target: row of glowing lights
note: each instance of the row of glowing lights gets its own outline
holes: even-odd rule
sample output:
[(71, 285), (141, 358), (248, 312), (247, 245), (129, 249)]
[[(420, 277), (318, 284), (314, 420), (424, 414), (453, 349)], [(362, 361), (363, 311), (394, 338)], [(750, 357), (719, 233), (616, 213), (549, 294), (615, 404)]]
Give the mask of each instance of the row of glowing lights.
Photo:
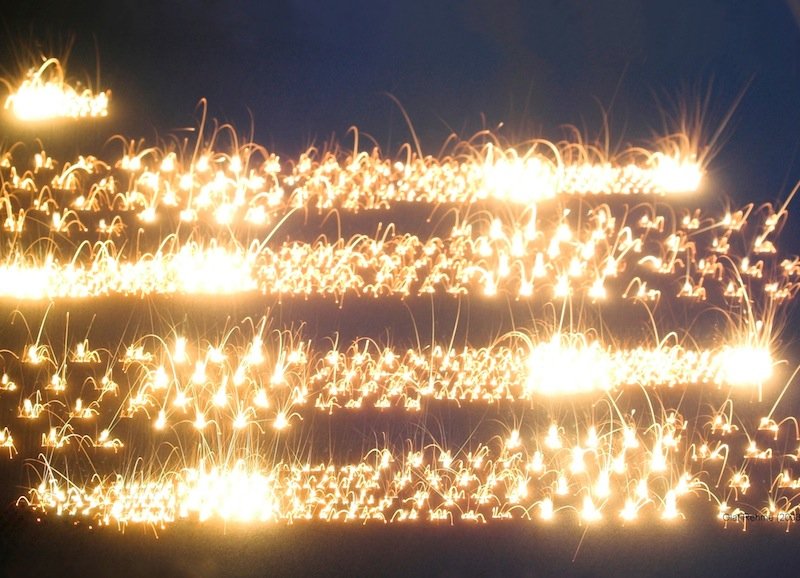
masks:
[[(313, 355), (305, 343), (267, 351), (259, 334), (246, 347), (208, 346), (204, 353), (199, 347), (195, 358), (188, 352), (186, 337), (177, 337), (172, 351), (147, 352), (142, 344), (127, 347), (121, 361), (126, 378), (121, 412), (115, 411), (121, 402), (114, 402), (113, 416), (132, 417), (140, 413), (149, 416), (156, 430), (164, 430), (173, 422), (192, 425), (200, 433), (229, 426), (236, 430), (271, 424), (275, 430), (286, 430), (302, 408), (311, 406), (329, 413), (342, 409), (403, 407), (406, 411), (421, 411), (424, 402), (442, 401), (493, 403), (531, 401), (539, 396), (556, 397), (603, 393), (629, 386), (652, 388), (710, 384), (719, 387), (752, 388), (762, 386), (772, 375), (774, 362), (768, 349), (755, 345), (725, 345), (716, 349), (690, 350), (676, 344), (650, 348), (612, 349), (581, 335), (555, 334), (550, 340), (538, 343), (512, 335), (492, 347), (455, 349), (438, 346), (426, 350), (381, 348), (360, 339), (342, 352), (335, 349)], [(87, 404), (80, 396), (70, 403), (65, 399), (70, 389), (66, 363), (58, 363), (47, 345), (30, 345), (23, 359), (27, 365), (54, 368), (47, 385), (22, 399), (18, 417), (37, 420), (45, 411), (49, 415), (67, 414), (64, 425), (43, 436), (43, 447), (62, 447), (74, 432), (73, 421), (94, 420), (101, 414), (106, 396), (116, 399), (122, 389), (109, 368), (101, 379), (89, 378), (101, 395)], [(76, 346), (69, 365), (102, 365), (102, 355), (83, 341)], [(104, 428), (94, 445), (120, 447), (122, 442), (111, 437), (112, 426)], [(0, 379), (0, 392), (15, 392), (19, 387), (6, 371)], [(288, 333), (278, 333), (275, 342), (294, 341)], [(113, 359), (103, 365), (114, 367)]]
[[(66, 220), (75, 212), (110, 210), (137, 211), (144, 222), (154, 222), (162, 211), (177, 211), (183, 223), (210, 218), (223, 226), (243, 222), (261, 226), (270, 222), (274, 214), (294, 209), (307, 209), (356, 211), (391, 207), (400, 202), (410, 203), (470, 205), (484, 200), (528, 205), (566, 195), (661, 195), (697, 191), (702, 179), (702, 168), (689, 153), (637, 152), (630, 164), (618, 165), (602, 160), (590, 160), (595, 154), (588, 152), (575, 159), (560, 156), (557, 145), (534, 145), (524, 153), (490, 144), (467, 154), (439, 159), (411, 154), (404, 160), (387, 159), (379, 153), (319, 154), (313, 149), (292, 162), (282, 164), (279, 157), (256, 145), (247, 145), (232, 154), (209, 150), (182, 163), (176, 153), (147, 148), (137, 154), (129, 150), (116, 162), (106, 162), (89, 155), (61, 166), (43, 152), (35, 154), (33, 170), (18, 169), (9, 152), (0, 161), (4, 173), (3, 196), (16, 198), (19, 191), (35, 196), (28, 208), (58, 213)], [(53, 199), (52, 191), (70, 191), (69, 198), (60, 204)], [(8, 214), (5, 219), (19, 220), (20, 216)], [(572, 150), (575, 144), (563, 145)]]
[[(331, 295), (337, 298), (352, 293), (369, 296), (479, 293), (490, 298), (500, 293), (522, 298), (533, 297), (536, 287), (547, 287), (550, 299), (563, 299), (582, 291), (595, 301), (608, 297), (607, 281), (637, 270), (642, 276), (630, 277), (621, 296), (653, 301), (661, 296), (661, 288), (648, 287), (647, 274), (678, 281), (677, 296), (705, 300), (708, 286), (720, 285), (726, 298), (742, 301), (747, 295), (742, 279), (758, 280), (771, 300), (784, 301), (797, 291), (798, 260), (785, 258), (773, 269), (764, 258), (777, 254), (773, 239), (780, 222), (780, 213), (770, 212), (747, 238), (743, 232), (748, 213), (740, 211), (708, 226), (708, 230), (699, 231), (700, 217), (686, 218), (673, 233), (659, 232), (665, 218), (646, 213), (631, 226), (613, 216), (609, 207), (599, 207), (579, 216), (565, 208), (555, 222), (543, 223), (534, 214), (522, 225), (504, 226), (499, 219), (492, 220), (485, 234), (474, 234), (472, 224), (455, 226), (449, 237), (423, 240), (412, 234), (371, 237), (360, 235), (332, 242), (322, 239), (315, 242), (285, 241), (276, 247), (255, 241), (244, 247), (236, 243), (165, 240), (155, 252), (128, 258), (120, 255), (114, 241), (81, 244), (64, 264), (52, 248), (41, 257), (12, 244), (0, 265), (0, 296), (28, 299), (99, 296), (113, 294), (232, 294), (252, 292), (273, 295)], [(735, 256), (730, 244), (748, 245), (747, 256)]]
[[(346, 465), (283, 462), (271, 467), (260, 467), (245, 459), (232, 459), (230, 464), (217, 465), (212, 459), (200, 458), (198, 467), (165, 468), (160, 472), (146, 474), (141, 470), (80, 485), (66, 479), (48, 462), (41, 481), (23, 500), (34, 508), (103, 525), (141, 523), (162, 526), (180, 519), (292, 522), (296, 520), (400, 522), (419, 519), (437, 521), (505, 519), (513, 518), (550, 520), (571, 511), (584, 522), (597, 522), (614, 515), (633, 522), (646, 509), (667, 520), (683, 517), (677, 502), (689, 494), (716, 501), (720, 519), (734, 519), (745, 511), (729, 502), (747, 494), (751, 487), (746, 467), (733, 468), (728, 464), (730, 447), (718, 441), (713, 449), (695, 450), (690, 464), (683, 459), (686, 426), (680, 415), (670, 411), (662, 421), (638, 435), (634, 424), (611, 422), (607, 430), (589, 424), (578, 441), (553, 422), (542, 436), (528, 441), (515, 429), (503, 440), (456, 452), (431, 444), (399, 454), (385, 448), (372, 450), (361, 462)], [(797, 514), (799, 480), (786, 468), (773, 479), (763, 514)], [(691, 474), (689, 466), (697, 461), (699, 474)], [(716, 463), (720, 474), (716, 475), (709, 469)]]
[(25, 77), (5, 100), (4, 108), (12, 113), (17, 120), (24, 122), (31, 122), (60, 119), (102, 118), (108, 116), (109, 92), (94, 92), (89, 88), (81, 88), (79, 84), (74, 85), (66, 81), (64, 70), (58, 59), (49, 57), (39, 67), (30, 69)]

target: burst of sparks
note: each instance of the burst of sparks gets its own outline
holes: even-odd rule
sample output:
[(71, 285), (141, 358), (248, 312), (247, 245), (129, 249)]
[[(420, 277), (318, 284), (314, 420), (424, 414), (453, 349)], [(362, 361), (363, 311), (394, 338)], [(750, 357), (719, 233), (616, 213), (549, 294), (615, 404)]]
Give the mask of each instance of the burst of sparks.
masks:
[(5, 100), (5, 109), (10, 111), (18, 120), (28, 122), (67, 118), (94, 118), (108, 116), (109, 92), (94, 93), (91, 89), (71, 85), (65, 80), (63, 67), (57, 58), (48, 58), (37, 68), (31, 69), (19, 85)]

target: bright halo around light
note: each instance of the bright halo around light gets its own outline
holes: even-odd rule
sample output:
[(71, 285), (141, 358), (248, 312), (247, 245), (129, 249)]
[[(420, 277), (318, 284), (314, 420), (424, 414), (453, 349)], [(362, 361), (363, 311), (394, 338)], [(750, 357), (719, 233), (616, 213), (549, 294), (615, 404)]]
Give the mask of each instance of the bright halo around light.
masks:
[(718, 355), (719, 370), (717, 374), (717, 381), (739, 386), (765, 383), (773, 374), (773, 368), (774, 362), (768, 349), (748, 346), (731, 346), (723, 349)]
[(108, 116), (109, 91), (96, 93), (90, 89), (71, 85), (65, 80), (63, 67), (57, 58), (49, 58), (37, 69), (31, 69), (17, 88), (6, 99), (4, 108), (9, 111), (20, 121), (27, 122), (61, 119), (101, 118)]
[(549, 343), (533, 348), (528, 359), (528, 375), (525, 388), (529, 392), (553, 396), (605, 391), (609, 390), (613, 385), (613, 363), (608, 353), (596, 342), (575, 346), (567, 343), (568, 339), (555, 335)]
[(654, 153), (653, 158), (652, 180), (656, 188), (666, 194), (693, 192), (699, 189), (702, 182), (703, 174), (702, 168), (696, 160), (675, 155), (667, 155), (663, 153)]

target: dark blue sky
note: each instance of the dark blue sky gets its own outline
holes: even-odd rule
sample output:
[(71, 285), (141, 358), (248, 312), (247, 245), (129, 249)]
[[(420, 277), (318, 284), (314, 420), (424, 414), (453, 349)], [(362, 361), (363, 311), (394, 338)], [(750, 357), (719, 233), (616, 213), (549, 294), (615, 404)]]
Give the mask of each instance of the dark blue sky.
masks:
[(615, 137), (637, 142), (662, 129), (660, 113), (668, 101), (711, 93), (707, 127), (712, 132), (741, 92), (746, 91), (726, 134), (726, 142), (712, 168), (721, 191), (737, 198), (771, 198), (784, 193), (800, 178), (800, 65), (800, 31), (790, 1), (685, 0), (544, 1), (334, 2), (315, 0), (277, 2), (200, 0), (89, 2), (42, 2), (33, 0), (2, 12), (7, 45), (56, 44), (71, 33), (77, 39), (70, 63), (73, 74), (94, 74), (94, 38), (100, 52), (102, 82), (114, 91), (114, 129), (136, 137), (192, 124), (198, 99), (208, 97), (211, 113), (246, 130), (251, 110), (258, 140), (285, 154), (295, 154), (311, 142), (321, 143), (334, 133), (343, 139), (348, 126), (356, 125), (392, 149), (409, 136), (401, 115), (386, 93), (395, 95), (407, 110), (428, 151), (435, 151), (453, 129), (464, 137), (483, 127), (505, 122), (505, 136), (516, 139), (539, 136), (559, 138), (558, 126), (573, 123), (595, 136), (601, 125), (601, 108), (610, 109)]

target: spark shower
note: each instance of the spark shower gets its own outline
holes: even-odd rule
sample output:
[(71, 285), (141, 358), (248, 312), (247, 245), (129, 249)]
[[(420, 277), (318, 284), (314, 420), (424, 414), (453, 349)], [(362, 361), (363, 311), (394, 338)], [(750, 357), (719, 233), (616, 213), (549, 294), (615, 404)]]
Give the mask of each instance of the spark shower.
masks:
[[(26, 461), (20, 507), (93, 525), (164, 527), (181, 521), (418, 523), (495, 522), (506, 519), (583, 524), (690, 523), (697, 503), (710, 503), (721, 524), (742, 525), (762, 516), (792, 527), (800, 507), (800, 425), (781, 403), (794, 378), (780, 373), (786, 350), (779, 337), (787, 305), (797, 293), (800, 259), (782, 253), (778, 241), (790, 205), (709, 203), (708, 152), (696, 136), (679, 132), (613, 153), (574, 134), (562, 141), (533, 140), (511, 145), (489, 131), (451, 142), (439, 156), (427, 156), (410, 143), (391, 155), (365, 148), (354, 130), (352, 147), (311, 148), (294, 160), (281, 158), (263, 146), (204, 118), (194, 137), (150, 143), (116, 138), (108, 155), (56, 160), (41, 150), (13, 147), (2, 152), (0, 292), (8, 313), (8, 343), (0, 343), (0, 459)], [(375, 331), (368, 318), (354, 320), (364, 331), (352, 340), (312, 332), (302, 319), (285, 320), (272, 311), (290, 299), (341, 311), (344, 303), (376, 303), (401, 310), (407, 303), (471, 303), (473, 311), (504, 300), (515, 307), (514, 329), (497, 335), (455, 339), (468, 320), (453, 318), (449, 335)], [(110, 94), (70, 85), (57, 59), (46, 59), (15, 86), (4, 107), (23, 124), (61, 117), (82, 123), (114, 112)], [(403, 437), (380, 435), (382, 421), (419, 423), (444, 407), (450, 416), (493, 410), (497, 414), (456, 443), (446, 424)], [(157, 315), (150, 325), (123, 326), (120, 315), (79, 315), (110, 299), (120, 311), (133, 302), (186, 304), (185, 322)], [(331, 428), (362, 413), (377, 423), (372, 441), (337, 450), (319, 442), (320, 415)], [(262, 311), (205, 327), (208, 309), (255, 299)], [(379, 226), (345, 234), (371, 214), (381, 215)], [(421, 222), (401, 216), (410, 209), (428, 214)]]

